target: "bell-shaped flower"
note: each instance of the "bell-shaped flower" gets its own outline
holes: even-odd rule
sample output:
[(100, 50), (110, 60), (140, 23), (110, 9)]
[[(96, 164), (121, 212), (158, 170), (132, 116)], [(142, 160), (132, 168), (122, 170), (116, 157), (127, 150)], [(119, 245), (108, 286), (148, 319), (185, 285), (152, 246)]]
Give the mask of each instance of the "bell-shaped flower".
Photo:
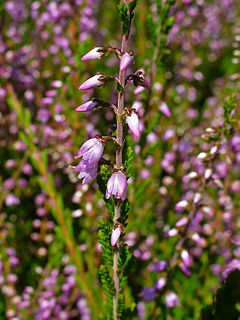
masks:
[(136, 139), (139, 139), (140, 135), (140, 122), (139, 120), (136, 112), (132, 110), (130, 110), (129, 114), (126, 115), (126, 121), (131, 132)]
[(98, 103), (91, 100), (92, 101), (88, 101), (81, 105), (76, 109), (76, 111), (81, 112), (89, 111), (98, 106)]
[(166, 117), (170, 117), (171, 115), (171, 114), (170, 110), (165, 102), (162, 102), (160, 106), (159, 105), (159, 109)]
[(129, 52), (127, 52), (123, 54), (121, 58), (120, 65), (120, 71), (123, 71), (127, 69), (131, 64), (133, 60), (133, 55), (128, 53)]
[(120, 171), (118, 171), (113, 173), (107, 183), (106, 198), (107, 199), (108, 199), (113, 195), (114, 195), (116, 199), (120, 199), (123, 201), (124, 201), (126, 197), (127, 187), (127, 181), (126, 177), (124, 173)]
[(78, 176), (79, 179), (83, 179), (82, 184), (89, 183), (96, 178), (98, 173), (98, 170), (97, 166), (93, 168), (89, 168), (88, 170), (80, 172)]
[(104, 74), (100, 73), (99, 73), (85, 81), (78, 89), (81, 90), (86, 90), (93, 89), (99, 87), (100, 87), (105, 83), (106, 77)]
[(82, 156), (82, 160), (76, 168), (80, 171), (86, 171), (90, 168), (92, 168), (96, 166), (102, 155), (104, 148), (104, 144), (103, 140), (99, 137), (95, 137), (95, 138), (90, 139), (83, 144), (78, 152), (77, 156), (75, 157), (76, 159)]
[(122, 231), (122, 228), (120, 224), (118, 225), (112, 229), (111, 238), (111, 246), (115, 246), (119, 239)]
[(106, 52), (106, 49), (102, 47), (96, 47), (94, 48), (85, 54), (81, 59), (81, 61), (85, 61), (99, 59), (103, 58)]

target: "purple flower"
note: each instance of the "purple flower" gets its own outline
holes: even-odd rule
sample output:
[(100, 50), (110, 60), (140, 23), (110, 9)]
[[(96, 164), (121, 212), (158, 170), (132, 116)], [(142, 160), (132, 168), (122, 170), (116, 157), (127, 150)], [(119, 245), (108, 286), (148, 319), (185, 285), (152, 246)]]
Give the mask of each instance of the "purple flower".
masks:
[(126, 54), (125, 52), (121, 58), (120, 66), (120, 70), (123, 71), (127, 69), (131, 64), (133, 59), (133, 56), (130, 54), (126, 52)]
[(144, 301), (148, 302), (153, 301), (156, 297), (156, 289), (153, 287), (148, 287), (144, 289), (143, 289), (140, 295), (143, 297)]
[(85, 54), (81, 59), (81, 61), (85, 61), (99, 59), (103, 58), (106, 52), (106, 49), (102, 47), (96, 47), (94, 48)]
[(77, 167), (75, 171), (86, 171), (91, 168), (94, 168), (97, 164), (101, 157), (104, 149), (104, 145), (103, 140), (100, 139), (102, 138), (96, 137), (85, 142), (82, 146), (78, 152), (77, 156), (75, 157), (76, 159), (82, 156), (82, 160)]
[(112, 229), (111, 238), (111, 246), (115, 246), (120, 237), (122, 230), (122, 228), (120, 224), (118, 225), (114, 228)]
[(166, 117), (170, 117), (171, 115), (171, 113), (166, 103), (164, 102), (163, 101), (159, 107), (159, 109)]
[(165, 286), (167, 282), (165, 278), (161, 277), (156, 281), (155, 285), (155, 289), (158, 290), (160, 290)]
[(79, 179), (83, 179), (82, 184), (89, 183), (96, 178), (98, 173), (98, 170), (97, 165), (96, 167), (87, 169), (86, 171), (80, 171), (79, 175), (78, 176)]
[(80, 86), (78, 89), (81, 90), (87, 90), (92, 89), (97, 87), (101, 87), (105, 82), (106, 77), (101, 73), (100, 73), (90, 78), (81, 85)]
[(140, 122), (138, 118), (137, 113), (135, 111), (131, 110), (129, 114), (126, 117), (126, 121), (131, 132), (136, 139), (139, 139), (140, 135)]
[(154, 271), (157, 272), (161, 272), (166, 269), (168, 265), (168, 261), (166, 260), (162, 260), (158, 262), (154, 265)]
[(92, 100), (90, 101), (88, 101), (81, 105), (76, 109), (76, 111), (81, 112), (89, 111), (96, 107), (98, 104), (97, 102), (93, 102)]
[(238, 259), (234, 259), (230, 261), (224, 268), (223, 272), (223, 276), (225, 279), (228, 275), (230, 273), (237, 269), (238, 270), (240, 270), (240, 260)]
[(175, 294), (177, 293), (172, 292), (168, 292), (166, 295), (165, 300), (166, 306), (167, 308), (171, 308), (177, 305), (179, 305), (179, 300), (177, 295)]
[(114, 195), (116, 199), (120, 199), (123, 201), (124, 201), (126, 197), (127, 187), (127, 180), (125, 174), (120, 171), (116, 171), (118, 172), (114, 172), (108, 181), (107, 186), (106, 195), (106, 199), (108, 199), (113, 195)]
[(20, 203), (20, 200), (13, 194), (9, 194), (6, 198), (5, 202), (6, 206), (11, 206), (16, 205)]

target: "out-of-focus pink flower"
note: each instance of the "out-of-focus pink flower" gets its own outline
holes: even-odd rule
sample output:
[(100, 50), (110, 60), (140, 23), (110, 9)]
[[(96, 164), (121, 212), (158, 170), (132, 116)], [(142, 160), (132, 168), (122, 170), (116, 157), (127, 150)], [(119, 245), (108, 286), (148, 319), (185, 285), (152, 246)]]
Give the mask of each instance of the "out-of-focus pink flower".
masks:
[(131, 132), (136, 139), (139, 139), (140, 135), (140, 122), (138, 118), (137, 113), (135, 111), (131, 110), (129, 114), (126, 117), (126, 121)]
[(116, 171), (118, 172), (114, 172), (108, 181), (107, 186), (106, 195), (106, 199), (108, 199), (113, 195), (114, 195), (116, 199), (120, 199), (123, 201), (124, 201), (126, 197), (127, 187), (127, 181), (126, 177), (124, 173), (120, 171)]
[(122, 230), (122, 229), (121, 225), (117, 225), (116, 227), (112, 229), (111, 238), (111, 246), (115, 246), (120, 237)]
[(85, 54), (81, 59), (81, 61), (85, 61), (99, 59), (103, 58), (106, 52), (106, 49), (102, 47), (96, 47), (94, 48)]
[(92, 101), (88, 101), (78, 107), (76, 110), (76, 111), (81, 112), (89, 111), (96, 107), (99, 104), (97, 103)]
[(165, 303), (167, 308), (172, 308), (176, 306), (176, 305), (180, 305), (178, 297), (176, 293), (172, 292), (168, 292), (165, 297)]
[(123, 71), (127, 69), (131, 64), (133, 60), (133, 55), (132, 55), (127, 52), (126, 53), (125, 52), (121, 58), (120, 65), (120, 70)]
[(6, 197), (5, 202), (6, 206), (13, 206), (19, 204), (20, 202), (19, 198), (14, 195), (15, 194), (10, 194)]
[(162, 102), (160, 106), (159, 105), (159, 109), (166, 117), (170, 117), (171, 115), (170, 109), (169, 108), (165, 102)]
[(101, 87), (105, 82), (106, 77), (103, 74), (99, 73), (101, 74), (96, 74), (96, 75), (90, 78), (81, 85), (80, 86), (78, 89), (81, 90), (87, 90), (99, 87)]

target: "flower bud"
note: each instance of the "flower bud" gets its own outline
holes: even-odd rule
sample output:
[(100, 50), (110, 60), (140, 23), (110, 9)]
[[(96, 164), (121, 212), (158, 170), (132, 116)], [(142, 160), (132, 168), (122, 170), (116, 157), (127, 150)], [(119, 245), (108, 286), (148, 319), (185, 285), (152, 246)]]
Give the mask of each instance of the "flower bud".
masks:
[(106, 52), (106, 49), (102, 47), (96, 47), (94, 48), (85, 54), (81, 59), (81, 61), (85, 61), (99, 59), (103, 58)]
[(164, 102), (163, 101), (159, 107), (159, 109), (166, 117), (170, 117), (171, 115), (171, 113), (166, 103)]
[(100, 87), (104, 84), (106, 80), (106, 76), (100, 73), (101, 74), (97, 74), (94, 76), (85, 81), (78, 89), (81, 90), (86, 90), (93, 89), (99, 87)]
[(120, 71), (123, 71), (127, 69), (131, 64), (133, 60), (133, 58), (132, 54), (130, 54), (127, 52), (123, 54), (121, 58), (120, 65)]
[(91, 110), (97, 106), (98, 106), (98, 103), (96, 102), (94, 102), (91, 100), (92, 101), (88, 101), (81, 105), (75, 110), (78, 112), (82, 112), (89, 111)]
[(131, 132), (136, 139), (139, 139), (140, 135), (140, 122), (139, 120), (136, 112), (132, 110), (131, 109), (129, 113), (126, 117), (126, 121)]
[(119, 224), (114, 228), (112, 229), (111, 238), (111, 246), (115, 246), (119, 239), (122, 231), (122, 228), (120, 224)]

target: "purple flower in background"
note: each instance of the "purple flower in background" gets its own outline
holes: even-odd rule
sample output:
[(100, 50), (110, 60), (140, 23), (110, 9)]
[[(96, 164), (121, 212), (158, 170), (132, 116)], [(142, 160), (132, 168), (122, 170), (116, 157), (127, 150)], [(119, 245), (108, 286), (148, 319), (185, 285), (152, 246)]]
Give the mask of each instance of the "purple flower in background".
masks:
[(103, 140), (99, 137), (95, 137), (85, 142), (82, 146), (78, 152), (77, 156), (74, 158), (78, 159), (76, 158), (82, 157), (82, 160), (76, 168), (76, 171), (85, 171), (96, 166), (102, 155), (104, 148), (104, 144)]
[(154, 271), (157, 272), (161, 272), (166, 269), (166, 268), (168, 265), (168, 261), (166, 260), (162, 260), (160, 261), (156, 263), (155, 263), (154, 267)]
[(172, 292), (168, 292), (165, 297), (165, 301), (167, 309), (168, 308), (172, 308), (178, 305), (180, 305), (178, 297), (176, 293)]
[(96, 107), (98, 104), (97, 102), (89, 101), (86, 102), (78, 107), (76, 110), (78, 112), (82, 112), (89, 111)]
[(127, 69), (131, 64), (133, 60), (133, 56), (127, 52), (126, 53), (125, 52), (121, 58), (120, 66), (120, 70), (123, 71)]
[(126, 117), (126, 121), (131, 132), (136, 139), (139, 139), (140, 135), (140, 122), (138, 118), (137, 113), (135, 111), (131, 110), (129, 114)]
[(118, 225), (114, 228), (112, 229), (111, 238), (111, 246), (115, 246), (120, 237), (122, 230), (122, 228), (120, 224)]
[(124, 173), (120, 171), (116, 171), (118, 172), (114, 172), (108, 181), (107, 186), (106, 195), (106, 199), (108, 199), (113, 195), (114, 195), (116, 199), (120, 199), (123, 201), (124, 201), (126, 197), (127, 187), (127, 181), (126, 177)]
[(143, 289), (140, 294), (143, 298), (144, 301), (149, 302), (154, 300), (156, 296), (156, 289), (153, 287), (148, 287), (144, 289)]
[(94, 48), (85, 54), (81, 59), (81, 61), (85, 61), (99, 59), (103, 58), (106, 52), (106, 49), (102, 47), (96, 47)]
[(105, 83), (106, 77), (106, 76), (101, 73), (99, 73), (85, 81), (78, 89), (81, 90), (86, 90), (93, 89), (99, 87), (100, 87)]
[(240, 260), (238, 259), (234, 259), (232, 260), (224, 267), (223, 274), (224, 278), (226, 278), (227, 277), (229, 273), (233, 272), (235, 270), (240, 270)]
[(20, 202), (19, 198), (17, 198), (14, 194), (10, 194), (6, 197), (5, 202), (6, 206), (11, 206), (19, 204)]
[(170, 117), (171, 116), (171, 112), (170, 112), (169, 108), (165, 102), (162, 102), (160, 106), (159, 105), (159, 109), (166, 117)]
[(156, 281), (155, 285), (155, 289), (158, 290), (160, 290), (165, 286), (167, 282), (165, 278), (161, 277)]

